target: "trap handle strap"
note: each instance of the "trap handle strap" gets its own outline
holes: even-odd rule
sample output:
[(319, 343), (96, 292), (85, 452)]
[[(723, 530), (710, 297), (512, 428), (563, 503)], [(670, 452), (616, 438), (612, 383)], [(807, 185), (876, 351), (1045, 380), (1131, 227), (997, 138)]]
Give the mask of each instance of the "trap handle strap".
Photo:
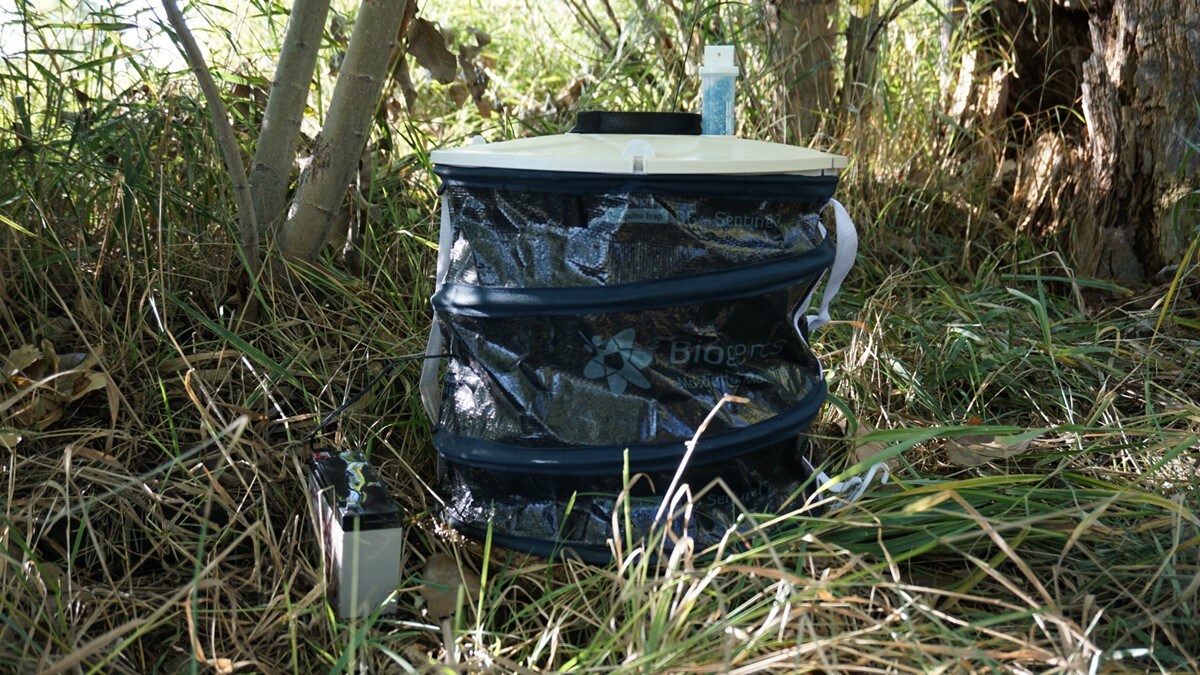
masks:
[(880, 462), (873, 464), (861, 475), (852, 475), (840, 481), (835, 481), (823, 471), (816, 469), (807, 458), (801, 458), (813, 477), (818, 493), (827, 491), (847, 502), (851, 503), (856, 501), (865, 494), (874, 482), (881, 485), (889, 483), (890, 471), (886, 463)]
[[(812, 300), (812, 291), (793, 315), (797, 332), (803, 335), (799, 328), (799, 319), (805, 316), (809, 333), (830, 321), (829, 307), (854, 264), (857, 253), (858, 238), (856, 228), (845, 207), (835, 199), (830, 199), (829, 203), (834, 209), (836, 241), (836, 253), (817, 314), (804, 315)], [(809, 471), (814, 475), (818, 492), (829, 492), (850, 503), (859, 499), (876, 480), (880, 484), (886, 484), (891, 476), (887, 464), (879, 462), (872, 465), (861, 475), (851, 475), (837, 482), (823, 471), (817, 470), (806, 458), (802, 458)], [(822, 233), (828, 235), (823, 226)]]
[[(422, 401), (426, 414), (432, 425), (436, 427), (439, 421), (441, 390), (439, 383), (439, 375), (441, 359), (436, 357), (443, 352), (444, 340), (439, 323), (435, 317), (432, 324), (425, 354), (426, 358), (423, 365), (419, 388)], [(449, 263), (450, 250), (452, 245), (451, 238), (449, 192), (442, 194), (441, 214), (435, 284), (435, 292), (441, 288), (445, 280)]]
[[(830, 321), (830, 305), (838, 293), (843, 282), (853, 267), (857, 254), (858, 238), (855, 226), (845, 207), (835, 199), (830, 199), (829, 204), (834, 209), (836, 241), (836, 254), (823, 293), (822, 300), (817, 313), (805, 316), (813, 297), (811, 292), (794, 314), (794, 319), (799, 333), (799, 319), (804, 315), (809, 333)], [(822, 234), (828, 234), (822, 225)]]

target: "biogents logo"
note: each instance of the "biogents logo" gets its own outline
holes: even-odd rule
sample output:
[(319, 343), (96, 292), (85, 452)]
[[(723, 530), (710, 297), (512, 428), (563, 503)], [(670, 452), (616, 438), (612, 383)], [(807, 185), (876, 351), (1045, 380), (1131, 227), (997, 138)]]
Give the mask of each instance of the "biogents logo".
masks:
[(599, 335), (593, 335), (590, 340), (583, 336), (586, 344), (593, 357), (584, 368), (584, 376), (591, 379), (606, 379), (611, 392), (615, 395), (622, 395), (629, 384), (644, 389), (650, 388), (650, 383), (642, 372), (652, 361), (652, 354), (648, 351), (636, 348), (636, 331), (629, 327), (606, 341)]
[(765, 359), (779, 355), (786, 349), (787, 343), (782, 339), (767, 343), (737, 343), (722, 345), (702, 345), (680, 340), (673, 341), (670, 346), (669, 361), (672, 365), (703, 364), (714, 366), (722, 366), (733, 369), (751, 361)]

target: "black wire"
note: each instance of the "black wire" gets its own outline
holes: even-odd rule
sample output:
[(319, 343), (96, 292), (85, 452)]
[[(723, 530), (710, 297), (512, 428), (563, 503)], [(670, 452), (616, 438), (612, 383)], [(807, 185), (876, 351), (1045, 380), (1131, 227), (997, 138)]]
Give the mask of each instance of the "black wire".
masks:
[(305, 441), (312, 442), (315, 438), (327, 425), (348, 408), (355, 404), (374, 388), (386, 375), (399, 366), (412, 361), (434, 358), (443, 358), (451, 355), (447, 353), (433, 355), (419, 354), (401, 357), (391, 362), (366, 385), (357, 392), (347, 401), (326, 416), (307, 437)]

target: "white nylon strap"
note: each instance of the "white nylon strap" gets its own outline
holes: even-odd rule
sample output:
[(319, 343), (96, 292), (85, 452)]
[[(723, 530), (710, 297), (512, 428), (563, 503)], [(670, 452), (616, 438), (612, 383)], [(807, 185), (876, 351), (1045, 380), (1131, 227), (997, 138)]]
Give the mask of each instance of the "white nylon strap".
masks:
[(853, 502), (859, 499), (871, 485), (878, 473), (882, 471), (878, 484), (887, 484), (890, 477), (890, 471), (885, 463), (881, 462), (874, 464), (861, 476), (857, 475), (849, 477), (843, 481), (834, 482), (825, 472), (816, 470), (807, 458), (803, 458), (805, 465), (814, 474), (816, 487), (837, 495), (847, 502)]
[[(830, 319), (830, 304), (840, 290), (841, 285), (853, 267), (856, 258), (858, 239), (855, 226), (844, 206), (835, 199), (830, 199), (829, 204), (833, 207), (835, 219), (836, 249), (835, 258), (823, 292), (822, 301), (817, 314), (806, 317), (808, 331), (811, 332), (827, 323)], [(798, 328), (799, 318), (807, 311), (812, 297), (811, 292), (797, 311), (794, 318)], [(822, 225), (822, 233), (827, 234)]]
[[(426, 350), (419, 387), (422, 402), (427, 416), (433, 426), (437, 425), (439, 420), (441, 392), (439, 377), (441, 359), (432, 357), (442, 352), (444, 341), (439, 324), (435, 319), (432, 323)], [(435, 292), (441, 288), (446, 277), (452, 243), (451, 238), (449, 195), (444, 193), (442, 197), (441, 214), (435, 282)]]
[[(834, 198), (829, 201), (834, 211), (836, 243), (835, 257), (823, 292), (822, 301), (817, 314), (805, 316), (815, 291), (809, 293), (794, 315), (793, 320), (798, 334), (803, 335), (799, 322), (802, 316), (806, 321), (809, 334), (830, 321), (830, 306), (839, 291), (842, 284), (853, 267), (857, 253), (858, 238), (855, 226), (844, 206)], [(857, 475), (835, 482), (823, 471), (817, 471), (805, 457), (804, 462), (813, 474), (818, 488), (837, 495), (849, 503), (860, 498), (871, 485), (879, 472), (883, 471), (879, 484), (887, 484), (890, 474), (885, 463), (875, 463), (862, 475)], [(821, 229), (822, 235), (829, 236), (822, 224)]]

